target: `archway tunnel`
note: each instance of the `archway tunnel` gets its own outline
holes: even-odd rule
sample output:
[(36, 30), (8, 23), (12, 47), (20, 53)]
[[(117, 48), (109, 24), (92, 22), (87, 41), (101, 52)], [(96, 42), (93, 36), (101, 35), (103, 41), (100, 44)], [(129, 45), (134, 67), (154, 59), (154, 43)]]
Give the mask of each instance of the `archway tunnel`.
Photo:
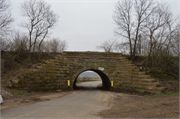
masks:
[[(96, 70), (91, 69), (83, 71), (74, 79), (73, 85), (73, 88), (74, 90), (79, 89), (99, 89), (106, 90), (110, 90), (111, 86), (111, 82), (107, 75), (101, 71), (100, 70)], [(77, 83), (79, 82), (79, 77), (83, 72), (87, 72), (88, 71), (94, 72), (98, 74), (101, 80), (99, 81), (102, 81), (102, 85), (98, 85), (97, 87), (87, 86), (88, 85), (84, 86), (81, 85), (80, 87)], [(87, 82), (86, 84), (88, 84)]]

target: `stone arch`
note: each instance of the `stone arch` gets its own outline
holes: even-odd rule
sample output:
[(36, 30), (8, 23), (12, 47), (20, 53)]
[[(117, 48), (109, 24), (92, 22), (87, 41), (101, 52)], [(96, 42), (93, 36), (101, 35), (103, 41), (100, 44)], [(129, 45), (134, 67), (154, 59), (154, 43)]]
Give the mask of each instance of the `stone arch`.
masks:
[[(36, 69), (32, 69), (31, 71), (26, 73), (21, 77), (21, 81), (17, 84), (11, 84), (15, 87), (21, 88), (25, 88), (27, 87), (32, 90), (55, 90), (59, 89), (64, 90), (72, 90), (74, 81), (80, 74), (81, 73), (88, 70), (94, 71), (99, 74), (102, 79), (104, 86), (105, 87), (113, 91), (119, 91), (123, 92), (128, 91), (128, 92), (149, 93), (161, 93), (165, 88), (160, 85), (156, 80), (152, 78), (144, 72), (141, 72), (138, 67), (133, 64), (120, 53), (114, 53), (94, 52), (63, 52), (62, 54), (57, 56), (52, 59), (42, 62)], [(69, 79), (71, 82), (70, 86), (68, 85)], [(111, 88), (111, 81), (113, 81), (113, 85)]]
[(73, 75), (71, 82), (72, 80), (73, 86), (72, 84), (73, 87), (71, 88), (76, 89), (76, 85), (75, 84), (79, 75), (83, 72), (88, 71), (93, 71), (98, 74), (101, 78), (102, 82), (102, 89), (106, 90), (110, 90), (111, 86), (111, 81), (109, 77), (105, 74), (106, 73), (97, 69), (85, 68), (83, 68), (79, 70)]

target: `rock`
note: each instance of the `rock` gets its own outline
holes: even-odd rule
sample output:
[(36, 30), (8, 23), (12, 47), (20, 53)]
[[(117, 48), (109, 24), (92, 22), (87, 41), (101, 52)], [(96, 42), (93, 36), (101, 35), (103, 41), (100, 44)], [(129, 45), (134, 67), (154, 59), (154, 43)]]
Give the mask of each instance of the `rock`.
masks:
[(17, 80), (12, 80), (12, 83), (17, 84), (18, 84), (19, 81), (16, 79)]
[(63, 90), (56, 90), (56, 92), (61, 92)]
[(12, 84), (11, 83), (7, 83), (6, 86), (6, 87), (11, 88), (12, 86)]
[(30, 93), (33, 91), (27, 87), (25, 88), (24, 89), (24, 90)]

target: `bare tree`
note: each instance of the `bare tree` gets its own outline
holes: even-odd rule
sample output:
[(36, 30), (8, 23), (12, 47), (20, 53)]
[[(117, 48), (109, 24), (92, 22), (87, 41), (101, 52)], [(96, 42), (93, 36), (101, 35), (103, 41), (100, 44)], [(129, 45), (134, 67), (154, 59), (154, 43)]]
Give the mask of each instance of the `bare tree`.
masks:
[(116, 50), (117, 48), (117, 43), (116, 39), (112, 38), (108, 40), (103, 42), (100, 46), (97, 46), (97, 49), (102, 49), (106, 52), (112, 52)]
[(11, 39), (12, 39), (10, 43), (9, 42), (11, 49), (9, 50), (21, 53), (22, 52), (26, 52), (28, 49), (28, 37), (22, 33), (18, 32), (20, 31), (14, 31), (16, 32), (12, 33)]
[(137, 42), (139, 38), (140, 33), (142, 28), (142, 24), (144, 23), (146, 19), (148, 19), (151, 14), (156, 10), (156, 6), (154, 4), (153, 0), (121, 0), (116, 4), (114, 13), (113, 20), (114, 20), (116, 25), (117, 25), (117, 29), (115, 31), (116, 34), (122, 36), (122, 37), (127, 39), (129, 44), (130, 54), (131, 59), (134, 60), (136, 52)]
[(66, 50), (67, 46), (67, 43), (64, 39), (63, 41), (58, 38), (53, 38), (53, 39), (49, 41), (49, 43), (50, 51), (55, 53), (58, 52), (64, 52), (62, 51)]
[(58, 51), (58, 47), (60, 43), (60, 40), (58, 38), (54, 38), (50, 41), (50, 45), (49, 43), (51, 49), (51, 53), (52, 52), (56, 53)]
[(10, 8), (10, 1), (6, 0), (0, 0), (0, 36), (2, 37), (5, 32), (6, 34), (9, 29), (9, 27), (8, 27), (13, 20), (11, 17)]
[(41, 47), (41, 51), (44, 52), (49, 53), (50, 51), (49, 41), (47, 40), (46, 40), (42, 42)]
[[(59, 38), (51, 38), (53, 39), (43, 41), (42, 44), (41, 51), (46, 52), (54, 52), (54, 53), (58, 52), (62, 52), (67, 49), (67, 44), (66, 40), (62, 40)], [(38, 45), (37, 48), (38, 50)]]
[(174, 32), (172, 36), (173, 36), (171, 40), (171, 49), (173, 53), (175, 56), (179, 56), (180, 54), (180, 47), (179, 49), (180, 41), (180, 23), (178, 24), (177, 24), (176, 28), (176, 32)]
[[(146, 19), (143, 25), (145, 31), (144, 32), (148, 37), (149, 35), (149, 47), (148, 54), (146, 62), (146, 66), (145, 67), (147, 73), (147, 67), (148, 61), (150, 57), (153, 50), (153, 48), (157, 48), (157, 44), (160, 47), (166, 43), (168, 39), (172, 32), (167, 29), (173, 24), (171, 23), (175, 20), (172, 19), (172, 14), (168, 11), (170, 11), (167, 5), (165, 4), (159, 3), (154, 12), (150, 16), (148, 19)], [(166, 37), (165, 33), (168, 34), (166, 38), (164, 39), (165, 35)], [(159, 40), (161, 41), (158, 41)]]
[[(149, 42), (149, 53), (146, 62), (146, 71), (147, 73), (147, 69), (148, 59), (151, 58), (151, 64), (152, 70), (157, 70), (161, 71), (162, 70), (167, 71), (172, 63), (171, 61), (172, 57), (171, 57), (173, 53), (172, 53), (171, 49), (172, 39), (173, 37), (171, 36), (175, 33), (176, 29), (176, 28), (172, 27), (175, 26), (172, 24), (177, 23), (173, 20), (168, 22), (161, 27), (159, 27), (157, 31), (155, 31), (152, 37), (153, 37), (153, 40)], [(172, 18), (170, 19), (174, 18), (172, 16), (168, 18)]]
[[(30, 59), (30, 54), (31, 50), (34, 52), (35, 50), (36, 44), (38, 39), (40, 41), (38, 45), (39, 47), (39, 52), (41, 52), (41, 48), (42, 43), (48, 34), (49, 33), (49, 29), (53, 27), (58, 20), (59, 16), (52, 11), (50, 5), (49, 5), (45, 2), (41, 0), (26, 0), (22, 5), (21, 3), (21, 8), (22, 16), (24, 16), (28, 18), (28, 21), (22, 23), (22, 27), (28, 29), (29, 35), (29, 57)], [(33, 47), (33, 51), (32, 49), (32, 45)]]
[(141, 33), (138, 37), (137, 44), (136, 54), (137, 54), (141, 55), (142, 47), (142, 38)]
[(120, 43), (118, 41), (115, 45), (115, 49), (117, 49), (114, 51), (119, 52), (120, 52), (124, 54), (129, 54), (128, 50), (129, 52), (129, 46), (128, 48), (129, 44), (128, 42), (124, 42)]
[(0, 43), (1, 51), (7, 51), (8, 50), (10, 46), (9, 47), (10, 40), (8, 38), (4, 37), (0, 37)]
[(59, 52), (63, 52), (63, 51), (67, 50), (68, 46), (68, 42), (67, 44), (66, 40), (61, 40), (60, 43), (59, 48)]

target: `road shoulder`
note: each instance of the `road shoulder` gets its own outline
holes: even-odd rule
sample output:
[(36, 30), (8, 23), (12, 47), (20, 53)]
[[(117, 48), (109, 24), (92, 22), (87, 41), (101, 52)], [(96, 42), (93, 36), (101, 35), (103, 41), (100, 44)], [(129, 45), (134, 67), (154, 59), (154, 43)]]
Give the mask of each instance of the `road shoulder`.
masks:
[(179, 95), (175, 94), (177, 95), (158, 96), (152, 96), (148, 97), (144, 96), (131, 95), (122, 93), (117, 93), (115, 98), (111, 99), (111, 101), (113, 105), (110, 109), (99, 112), (98, 115), (103, 118), (179, 118)]
[(13, 108), (27, 105), (33, 104), (35, 103), (49, 100), (62, 97), (66, 95), (72, 94), (72, 93), (76, 91), (57, 91), (55, 92), (51, 92), (37, 93), (30, 95), (29, 96), (25, 95), (14, 97), (6, 97), (4, 100), (2, 105), (1, 106), (1, 110), (4, 110)]

